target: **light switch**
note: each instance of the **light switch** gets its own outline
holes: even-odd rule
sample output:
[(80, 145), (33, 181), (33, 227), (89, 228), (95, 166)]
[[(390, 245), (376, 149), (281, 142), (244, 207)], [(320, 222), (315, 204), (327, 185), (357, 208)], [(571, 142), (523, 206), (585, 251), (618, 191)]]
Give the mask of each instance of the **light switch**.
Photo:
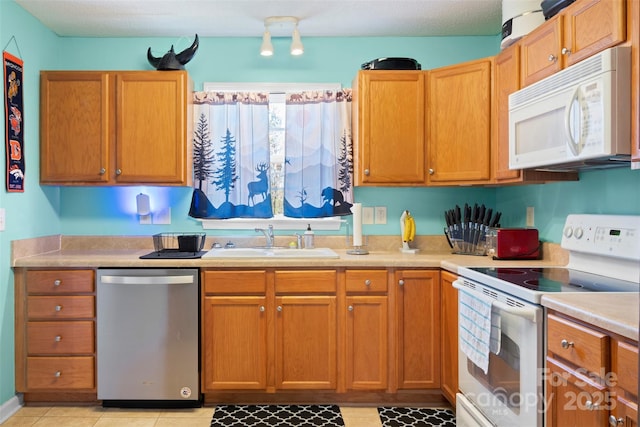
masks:
[(375, 224), (386, 224), (387, 222), (387, 210), (386, 206), (378, 206), (376, 207), (375, 208)]
[(362, 224), (374, 224), (374, 208), (372, 207), (363, 207), (362, 210)]

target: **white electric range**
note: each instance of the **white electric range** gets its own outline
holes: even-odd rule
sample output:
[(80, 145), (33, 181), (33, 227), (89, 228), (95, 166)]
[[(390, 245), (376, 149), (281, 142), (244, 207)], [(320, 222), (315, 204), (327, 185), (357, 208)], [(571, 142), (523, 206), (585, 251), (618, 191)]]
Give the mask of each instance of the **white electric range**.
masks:
[[(614, 292), (640, 292), (640, 216), (600, 215), (568, 215), (564, 226), (561, 246), (569, 252), (569, 263), (562, 267), (528, 267), (525, 263), (518, 267), (471, 267), (458, 269), (459, 278), (453, 285), (461, 291), (489, 301), (491, 305), (491, 320), (498, 319), (497, 327), (500, 345), (499, 351), (488, 353), (488, 366), (479, 367), (476, 358), (461, 349), (459, 353), (459, 393), (457, 397), (457, 426), (471, 427), (484, 426), (523, 426), (540, 427), (544, 425), (544, 390), (545, 320), (540, 301), (543, 295), (551, 293)], [(458, 323), (463, 324), (461, 316)]]

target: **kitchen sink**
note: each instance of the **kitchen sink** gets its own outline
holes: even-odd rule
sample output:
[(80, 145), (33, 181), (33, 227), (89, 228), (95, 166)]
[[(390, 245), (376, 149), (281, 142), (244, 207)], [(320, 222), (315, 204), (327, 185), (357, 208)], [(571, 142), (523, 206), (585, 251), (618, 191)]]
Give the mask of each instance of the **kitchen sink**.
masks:
[(269, 248), (255, 248), (216, 248), (210, 250), (201, 257), (204, 258), (339, 258), (338, 254), (330, 248), (322, 248), (302, 249), (281, 247)]

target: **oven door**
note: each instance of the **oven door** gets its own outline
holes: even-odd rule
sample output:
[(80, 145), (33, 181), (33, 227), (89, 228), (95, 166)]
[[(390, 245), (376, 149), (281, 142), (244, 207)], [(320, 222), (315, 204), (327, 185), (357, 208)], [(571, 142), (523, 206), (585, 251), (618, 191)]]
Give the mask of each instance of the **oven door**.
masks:
[[(459, 349), (459, 388), (462, 393), (492, 424), (503, 427), (518, 426), (534, 426), (539, 427), (543, 425), (543, 404), (544, 400), (542, 379), (544, 358), (543, 337), (543, 325), (544, 319), (542, 307), (509, 297), (490, 288), (485, 294), (494, 298), (491, 310), (501, 318), (501, 348), (497, 354), (489, 353), (489, 365), (486, 373), (467, 358), (463, 351)], [(479, 292), (468, 287), (468, 279), (454, 281), (453, 286), (470, 293)]]

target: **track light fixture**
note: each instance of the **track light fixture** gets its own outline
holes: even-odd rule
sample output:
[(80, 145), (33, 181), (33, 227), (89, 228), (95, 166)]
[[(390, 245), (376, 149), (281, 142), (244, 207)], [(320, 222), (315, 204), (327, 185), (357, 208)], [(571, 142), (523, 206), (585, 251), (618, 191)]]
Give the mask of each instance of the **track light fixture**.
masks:
[(298, 18), (290, 16), (273, 16), (265, 19), (264, 23), (265, 29), (260, 50), (260, 54), (263, 56), (272, 56), (274, 51), (271, 41), (272, 32), (276, 36), (286, 36), (291, 31), (292, 42), (291, 44), (290, 51), (291, 55), (300, 55), (304, 53), (304, 49), (298, 28)]

